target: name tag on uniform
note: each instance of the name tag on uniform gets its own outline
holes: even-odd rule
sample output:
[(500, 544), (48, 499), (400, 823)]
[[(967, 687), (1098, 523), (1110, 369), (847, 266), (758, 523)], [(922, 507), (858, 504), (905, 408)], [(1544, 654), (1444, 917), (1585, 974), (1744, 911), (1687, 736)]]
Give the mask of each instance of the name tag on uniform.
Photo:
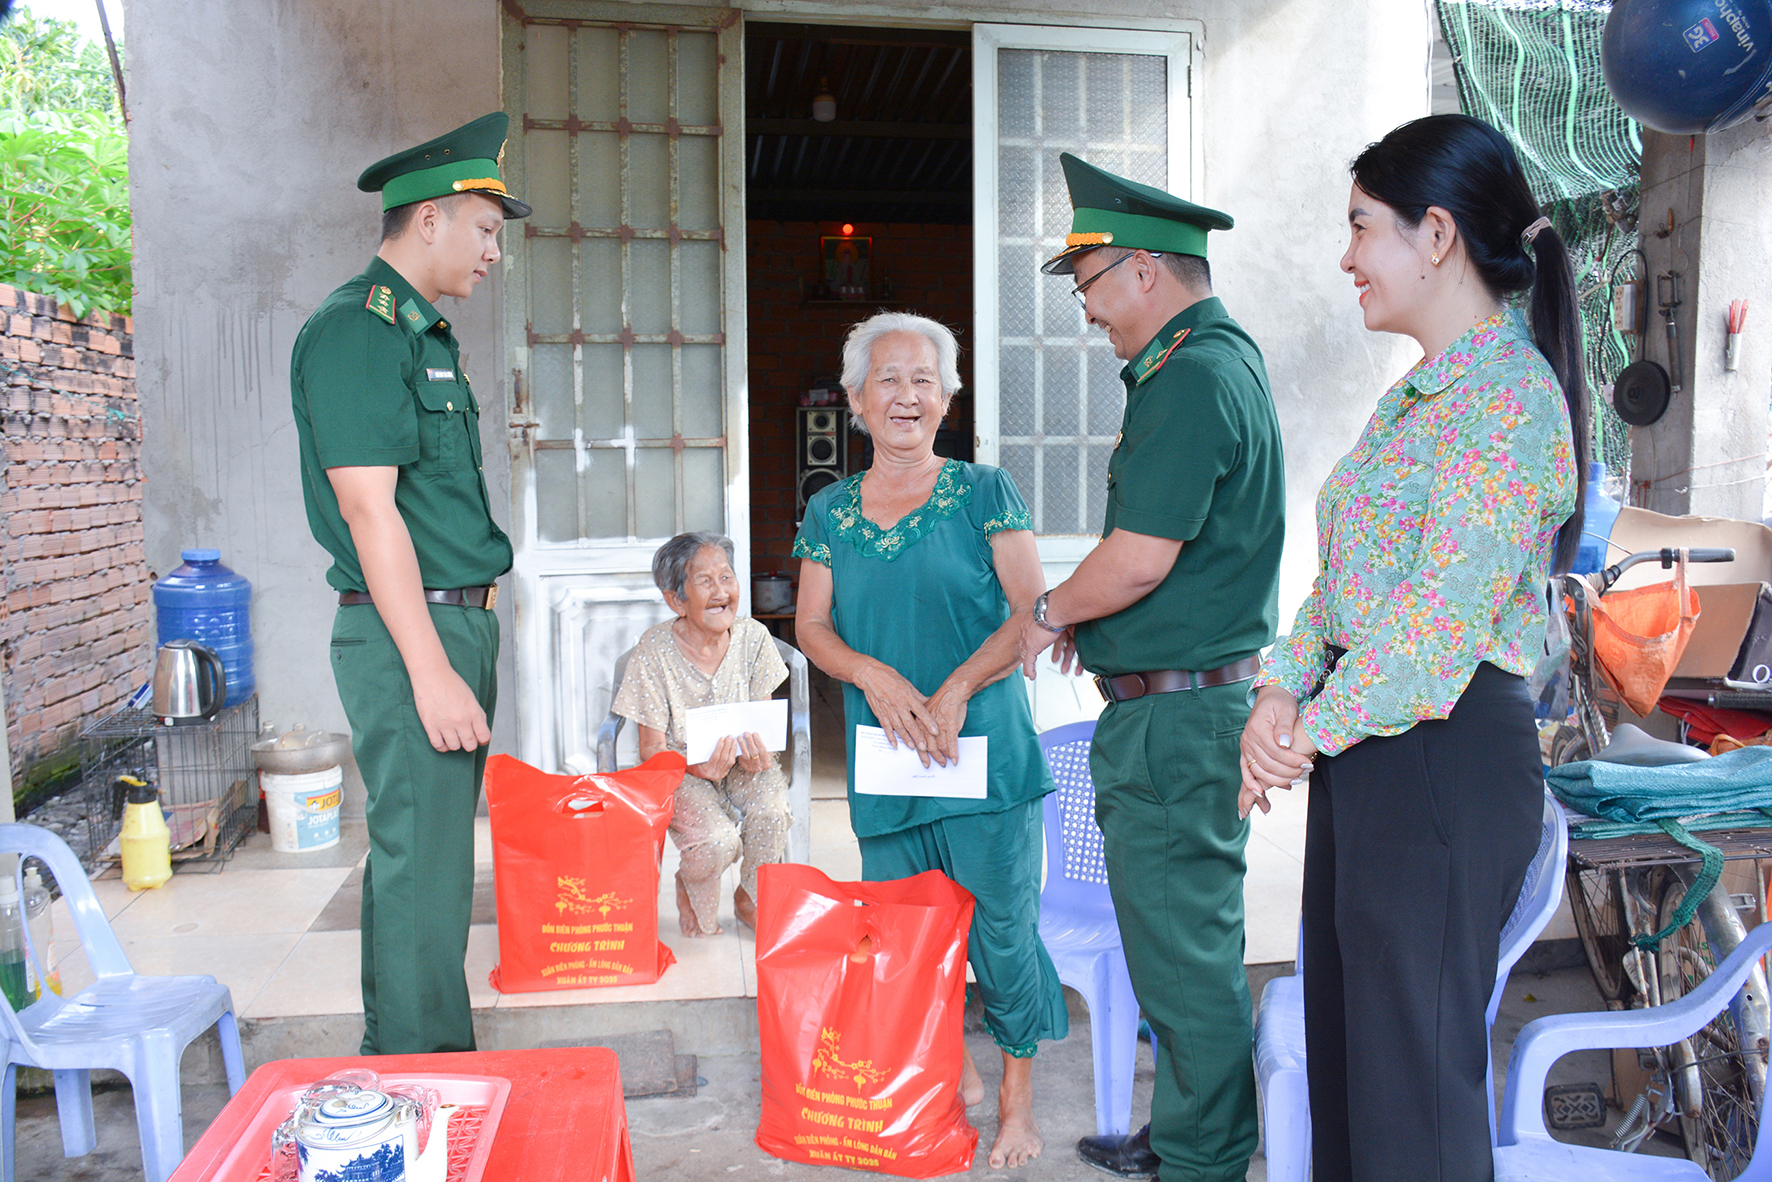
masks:
[(426, 371), (427, 379), (431, 381), (452, 381), (456, 380), (455, 372), (450, 369), (428, 368)]

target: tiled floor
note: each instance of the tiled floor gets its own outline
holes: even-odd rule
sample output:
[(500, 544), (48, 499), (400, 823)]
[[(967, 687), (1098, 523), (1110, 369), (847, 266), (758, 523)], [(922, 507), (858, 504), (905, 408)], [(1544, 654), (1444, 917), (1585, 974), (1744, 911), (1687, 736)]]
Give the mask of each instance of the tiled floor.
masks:
[[(135, 969), (148, 973), (209, 973), (230, 987), (240, 1017), (254, 1019), (360, 1013), (358, 908), (367, 838), (361, 821), (345, 823), (338, 848), (299, 855), (275, 853), (265, 835), (253, 833), (220, 873), (180, 872), (162, 889), (133, 894), (111, 870), (94, 881), (101, 903)], [(500, 994), (487, 982), (498, 956), (489, 822), (481, 818), (476, 837), (476, 894), (466, 967), (471, 999), (477, 1009), (592, 1005), (643, 1000), (679, 1000), (755, 996), (754, 938), (729, 912), (737, 869), (728, 872), (721, 936), (694, 939), (678, 934), (672, 885), (678, 856), (667, 842), (659, 896), (660, 934), (678, 960), (654, 985)], [(1290, 793), (1275, 793), (1273, 813), (1256, 817), (1249, 845), (1247, 963), (1289, 962), (1295, 953), (1306, 790)], [(816, 771), (812, 821), (812, 863), (839, 881), (860, 878), (860, 857), (841, 795), (841, 763), (821, 761)], [(67, 949), (73, 926), (59, 899), (55, 923), (65, 992), (91, 981), (79, 951)]]

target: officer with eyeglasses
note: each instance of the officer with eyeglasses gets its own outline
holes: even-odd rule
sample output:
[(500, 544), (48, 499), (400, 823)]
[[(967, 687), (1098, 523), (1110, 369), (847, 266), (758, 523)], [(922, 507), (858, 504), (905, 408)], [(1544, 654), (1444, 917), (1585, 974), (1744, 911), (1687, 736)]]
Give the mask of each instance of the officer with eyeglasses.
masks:
[(1156, 1073), (1150, 1124), (1131, 1136), (1084, 1137), (1077, 1147), (1084, 1162), (1110, 1173), (1180, 1182), (1243, 1180), (1257, 1137), (1250, 998), (1243, 963), (1246, 826), (1238, 815), (1239, 741), (1260, 651), (1275, 639), (1285, 489), (1281, 438), (1261, 352), (1213, 294), (1206, 256), (1208, 231), (1231, 229), (1231, 217), (1109, 173), (1066, 154), (1061, 159), (1075, 212), (1067, 246), (1042, 269), (1072, 278), (1088, 323), (1107, 331), (1128, 394), (1122, 429), (1110, 462), (1103, 539), (1070, 578), (1040, 597), (1024, 632), (1027, 676), (1047, 646), (1064, 669), (1090, 670), (1107, 702), (1094, 736), (1090, 763), (1110, 885), (1134, 990), (1155, 1035)]

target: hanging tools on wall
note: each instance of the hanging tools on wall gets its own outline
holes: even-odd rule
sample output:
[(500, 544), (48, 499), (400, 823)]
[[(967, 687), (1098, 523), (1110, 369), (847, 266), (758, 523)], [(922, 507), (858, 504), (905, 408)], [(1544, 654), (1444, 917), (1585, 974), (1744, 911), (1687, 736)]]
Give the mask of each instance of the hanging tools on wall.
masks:
[(1676, 310), (1682, 305), (1681, 294), (1681, 272), (1671, 270), (1657, 276), (1657, 301), (1660, 312), (1665, 319), (1668, 353), (1668, 369), (1672, 391), (1677, 393), (1682, 387), (1679, 340)]
[(1641, 262), (1642, 272), (1640, 279), (1633, 275), (1629, 281), (1614, 285), (1614, 326), (1628, 339), (1627, 354), (1634, 352), (1637, 356), (1616, 376), (1611, 395), (1614, 408), (1624, 423), (1640, 427), (1652, 425), (1664, 415), (1670, 400), (1670, 384), (1668, 374), (1662, 366), (1646, 357), (1648, 262), (1642, 250), (1634, 250), (1614, 272), (1614, 280), (1619, 279), (1618, 271), (1633, 260)]
[(1748, 300), (1743, 299), (1731, 301), (1727, 318), (1727, 331), (1725, 353), (1725, 371), (1736, 372), (1739, 368), (1739, 348), (1740, 338), (1745, 326), (1745, 319), (1748, 309)]

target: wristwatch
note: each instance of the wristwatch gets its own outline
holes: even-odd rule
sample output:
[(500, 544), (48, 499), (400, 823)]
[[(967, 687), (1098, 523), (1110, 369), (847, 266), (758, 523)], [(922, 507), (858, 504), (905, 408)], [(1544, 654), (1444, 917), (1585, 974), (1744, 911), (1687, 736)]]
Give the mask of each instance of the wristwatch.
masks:
[(1032, 611), (1032, 617), (1035, 623), (1050, 632), (1057, 634), (1064, 632), (1064, 627), (1051, 624), (1046, 618), (1046, 614), (1049, 592), (1043, 592), (1035, 600)]

